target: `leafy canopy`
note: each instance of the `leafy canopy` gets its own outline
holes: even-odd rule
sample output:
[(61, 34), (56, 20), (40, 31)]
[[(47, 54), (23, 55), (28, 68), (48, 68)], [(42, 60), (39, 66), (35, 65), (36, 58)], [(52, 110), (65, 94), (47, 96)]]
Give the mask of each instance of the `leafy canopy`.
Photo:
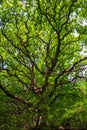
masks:
[[(8, 0), (1, 3), (0, 8), (0, 50), (0, 58), (2, 63), (1, 68), (0, 78), (1, 82), (0, 87), (1, 91), (1, 97), (0, 95), (2, 106), (1, 111), (3, 111), (1, 126), (1, 128), (14, 129), (18, 128), (22, 128), (22, 129), (26, 127), (30, 129), (34, 127), (38, 128), (38, 126), (51, 128), (52, 126), (54, 127), (62, 125), (66, 125), (69, 119), (68, 126), (73, 126), (77, 127), (82, 124), (85, 119), (82, 120), (84, 114), (87, 114), (86, 106), (85, 108), (87, 90), (86, 89), (86, 66), (87, 68), (86, 43), (87, 36), (86, 33), (87, 29), (86, 14), (87, 8), (87, 4), (86, 0), (78, 1), (80, 0), (42, 0), (22, 0), (24, 1), (16, 0)], [(5, 125), (5, 117), (9, 111), (8, 121)], [(18, 117), (19, 125), (16, 120)], [(74, 125), (73, 120), (77, 121)], [(11, 112), (13, 114), (10, 118)], [(9, 110), (6, 110), (8, 106)], [(24, 115), (25, 119), (22, 119)], [(16, 124), (14, 128), (14, 123)], [(77, 122), (80, 121), (80, 124)]]

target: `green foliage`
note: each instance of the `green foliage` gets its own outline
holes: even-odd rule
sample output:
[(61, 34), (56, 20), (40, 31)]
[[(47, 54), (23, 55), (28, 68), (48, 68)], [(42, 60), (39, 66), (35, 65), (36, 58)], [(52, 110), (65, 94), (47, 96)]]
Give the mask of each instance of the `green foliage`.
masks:
[(24, 130), (39, 129), (48, 130), (53, 128), (56, 129), (60, 129), (60, 126), (65, 127), (79, 129), (79, 128), (86, 129), (87, 117), (86, 118), (87, 112), (87, 90), (86, 88), (87, 84), (86, 80), (87, 72), (87, 58), (86, 54), (87, 48), (87, 38), (86, 34), (87, 30), (87, 21), (86, 16), (87, 8), (87, 4), (86, 0), (79, 1), (71, 0), (32, 0), (22, 0), (24, 1), (16, 0), (9, 0), (1, 2), (3, 3), (0, 6), (0, 66), (2, 62), (2, 67), (0, 71), (0, 105), (1, 103), (0, 112), (0, 129), (13, 130), (18, 129)]

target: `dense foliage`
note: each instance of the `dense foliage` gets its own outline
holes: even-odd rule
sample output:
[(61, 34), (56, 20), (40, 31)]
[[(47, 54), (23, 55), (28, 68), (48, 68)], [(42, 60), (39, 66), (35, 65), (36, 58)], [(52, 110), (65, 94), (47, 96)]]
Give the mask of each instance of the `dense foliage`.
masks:
[(0, 3), (0, 67), (0, 82), (1, 80), (0, 87), (0, 129), (13, 130), (30, 130), (34, 129), (47, 130), (63, 128), (77, 129), (81, 128), (86, 129), (87, 127), (87, 83), (86, 79), (87, 71), (87, 36), (87, 4), (86, 0), (24, 0), (7, 0)]

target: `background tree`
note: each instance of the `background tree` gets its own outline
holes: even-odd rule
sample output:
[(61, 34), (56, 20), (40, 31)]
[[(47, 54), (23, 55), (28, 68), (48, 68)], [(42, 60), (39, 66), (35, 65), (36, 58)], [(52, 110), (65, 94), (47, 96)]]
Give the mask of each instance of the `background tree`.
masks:
[(1, 129), (9, 129), (13, 130), (18, 129), (46, 129), (59, 128), (61, 125), (65, 127), (74, 127), (78, 128), (79, 126), (85, 129), (86, 127), (86, 117), (83, 116), (87, 114), (86, 101), (87, 92), (86, 89), (86, 70), (87, 65), (86, 46), (86, 24), (86, 0), (79, 1), (63, 0), (64, 1), (57, 0), (51, 1), (53, 0), (29, 0), (20, 1), (8, 0), (2, 3), (0, 7), (1, 16), (0, 21), (1, 26), (0, 27), (0, 52), (4, 62), (4, 66), (5, 70), (3, 69), (0, 74), (0, 78), (1, 82), (0, 86), (1, 100), (2, 107), (1, 108)]

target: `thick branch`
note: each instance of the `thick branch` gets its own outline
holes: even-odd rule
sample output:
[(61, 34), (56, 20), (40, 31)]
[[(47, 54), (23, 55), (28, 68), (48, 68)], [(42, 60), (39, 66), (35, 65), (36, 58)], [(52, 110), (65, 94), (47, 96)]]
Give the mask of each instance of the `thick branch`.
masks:
[(4, 87), (0, 84), (0, 89), (9, 97), (25, 105), (31, 106), (28, 102), (23, 99), (22, 99), (17, 96), (12, 94)]
[(70, 69), (66, 69), (62, 71), (61, 71), (55, 79), (55, 86), (57, 83), (57, 81), (59, 77), (64, 75), (66, 73), (71, 73), (77, 65), (83, 61), (87, 60), (87, 57), (85, 57), (81, 59), (73, 64), (72, 67), (68, 68)]

